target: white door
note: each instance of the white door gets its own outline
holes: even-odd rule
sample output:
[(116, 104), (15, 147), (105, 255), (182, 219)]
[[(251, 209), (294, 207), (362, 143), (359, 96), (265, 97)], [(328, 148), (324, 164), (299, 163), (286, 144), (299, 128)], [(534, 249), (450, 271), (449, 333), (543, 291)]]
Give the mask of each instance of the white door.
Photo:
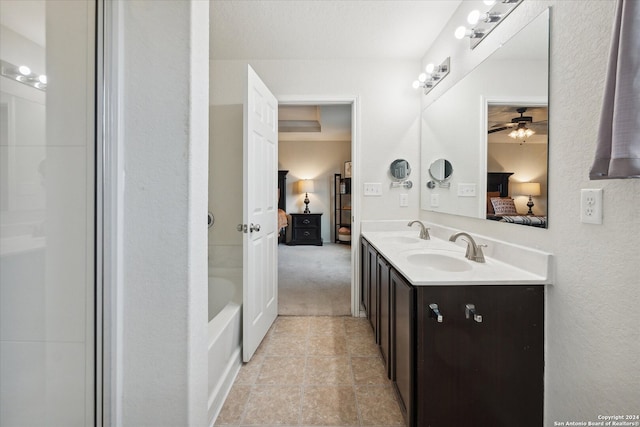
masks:
[(277, 219), (277, 157), (278, 151), (277, 100), (249, 65), (244, 105), (243, 204), (243, 266), (243, 361), (249, 361), (277, 316), (277, 244), (278, 240)]

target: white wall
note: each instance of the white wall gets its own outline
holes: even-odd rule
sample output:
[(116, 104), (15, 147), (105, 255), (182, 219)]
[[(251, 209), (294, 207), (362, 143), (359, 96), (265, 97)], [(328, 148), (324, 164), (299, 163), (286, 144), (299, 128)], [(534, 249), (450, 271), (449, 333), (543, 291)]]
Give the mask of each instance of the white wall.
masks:
[[(409, 159), (414, 169), (418, 169), (419, 153), (419, 118), (416, 114), (420, 107), (420, 93), (412, 89), (411, 85), (420, 67), (417, 61), (308, 60), (284, 61), (250, 60), (250, 64), (278, 98), (300, 98), (321, 99), (325, 97), (358, 96), (361, 108), (357, 119), (360, 132), (361, 152), (359, 170), (362, 182), (382, 182), (383, 197), (362, 197), (362, 219), (397, 219), (417, 216), (419, 203), (419, 190), (415, 187), (410, 190), (401, 190), (409, 195), (409, 207), (399, 207), (398, 195), (401, 189), (389, 189), (390, 180), (387, 173), (390, 163), (397, 158)], [(242, 104), (245, 61), (217, 60), (211, 62), (210, 101), (214, 109), (233, 109)], [(227, 144), (242, 144), (242, 128), (237, 128), (234, 139), (227, 139)], [(241, 123), (241, 117), (233, 122)], [(236, 193), (236, 197), (241, 197), (241, 193)]]
[(344, 162), (351, 160), (351, 141), (279, 141), (279, 169), (288, 170), (286, 190), (287, 213), (302, 213), (304, 209), (304, 194), (298, 193), (298, 182), (303, 179), (314, 179), (314, 193), (309, 194), (309, 208), (312, 213), (322, 213), (322, 237), (325, 242), (332, 242), (333, 212), (334, 174), (339, 173), (343, 174)]
[(115, 61), (118, 68), (119, 134), (120, 161), (124, 169), (119, 172), (121, 221), (117, 226), (122, 230), (121, 263), (118, 267), (117, 300), (114, 314), (121, 329), (115, 329), (116, 341), (112, 356), (121, 357), (115, 360), (114, 408), (116, 412), (114, 425), (131, 426), (204, 426), (207, 422), (207, 273), (206, 222), (208, 135), (208, 2), (139, 0), (134, 2), (113, 2), (108, 6), (117, 8), (114, 18), (120, 50), (108, 61)]
[[(547, 288), (546, 325), (545, 425), (553, 425), (554, 421), (596, 421), (599, 414), (636, 414), (640, 400), (640, 372), (638, 368), (640, 311), (640, 289), (637, 276), (640, 254), (637, 247), (640, 242), (640, 217), (637, 212), (640, 201), (640, 180), (588, 181), (588, 173), (594, 157), (598, 122), (602, 104), (604, 68), (608, 54), (615, 1), (528, 1), (518, 7), (507, 20), (473, 51), (468, 48), (468, 40), (459, 41), (451, 37), (456, 26), (462, 24), (473, 5), (464, 3), (424, 59), (451, 56), (452, 74), (437, 87), (434, 95), (449, 88), (483, 56), (498, 43), (535, 17), (547, 6), (551, 6), (551, 26), (549, 181), (549, 228), (544, 230), (430, 212), (420, 212), (423, 219), (449, 226), (552, 252), (556, 257), (556, 284)], [(604, 188), (604, 223), (600, 225), (581, 224), (579, 220), (580, 188)]]

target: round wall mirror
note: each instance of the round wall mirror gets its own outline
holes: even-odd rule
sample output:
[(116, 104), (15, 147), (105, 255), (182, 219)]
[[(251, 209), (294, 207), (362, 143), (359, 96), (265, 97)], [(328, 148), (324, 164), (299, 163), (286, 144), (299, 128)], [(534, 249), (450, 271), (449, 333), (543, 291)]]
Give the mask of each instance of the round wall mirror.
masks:
[(435, 180), (439, 182), (444, 182), (448, 180), (451, 176), (453, 172), (452, 164), (448, 160), (440, 158), (436, 160), (430, 165), (429, 169), (429, 173), (431, 177)]
[(408, 161), (401, 159), (397, 159), (392, 162), (390, 166), (390, 173), (393, 178), (397, 180), (403, 180), (407, 179), (410, 174), (411, 170)]

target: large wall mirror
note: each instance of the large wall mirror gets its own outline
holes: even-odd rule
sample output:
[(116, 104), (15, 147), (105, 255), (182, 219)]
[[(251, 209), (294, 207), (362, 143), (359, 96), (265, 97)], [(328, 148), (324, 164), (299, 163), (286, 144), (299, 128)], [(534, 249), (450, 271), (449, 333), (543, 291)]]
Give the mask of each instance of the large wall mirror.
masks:
[[(548, 124), (549, 13), (547, 9), (494, 52), (477, 67), (422, 111), (421, 165), (421, 209), (490, 220), (539, 227), (547, 227)], [(428, 171), (431, 164), (442, 157), (457, 165), (448, 187), (426, 186), (431, 180)]]

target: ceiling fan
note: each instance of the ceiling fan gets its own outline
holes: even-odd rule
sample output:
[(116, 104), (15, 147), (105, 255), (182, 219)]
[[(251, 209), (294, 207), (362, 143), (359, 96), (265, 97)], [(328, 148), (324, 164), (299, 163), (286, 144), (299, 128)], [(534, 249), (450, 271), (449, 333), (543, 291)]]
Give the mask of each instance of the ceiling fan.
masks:
[(488, 134), (508, 130), (510, 130), (509, 136), (520, 139), (527, 138), (536, 133), (547, 134), (547, 120), (545, 120), (534, 122), (533, 116), (526, 116), (523, 114), (527, 111), (527, 107), (520, 107), (515, 110), (520, 116), (512, 118), (510, 122), (504, 123), (499, 123), (492, 126), (488, 129)]

